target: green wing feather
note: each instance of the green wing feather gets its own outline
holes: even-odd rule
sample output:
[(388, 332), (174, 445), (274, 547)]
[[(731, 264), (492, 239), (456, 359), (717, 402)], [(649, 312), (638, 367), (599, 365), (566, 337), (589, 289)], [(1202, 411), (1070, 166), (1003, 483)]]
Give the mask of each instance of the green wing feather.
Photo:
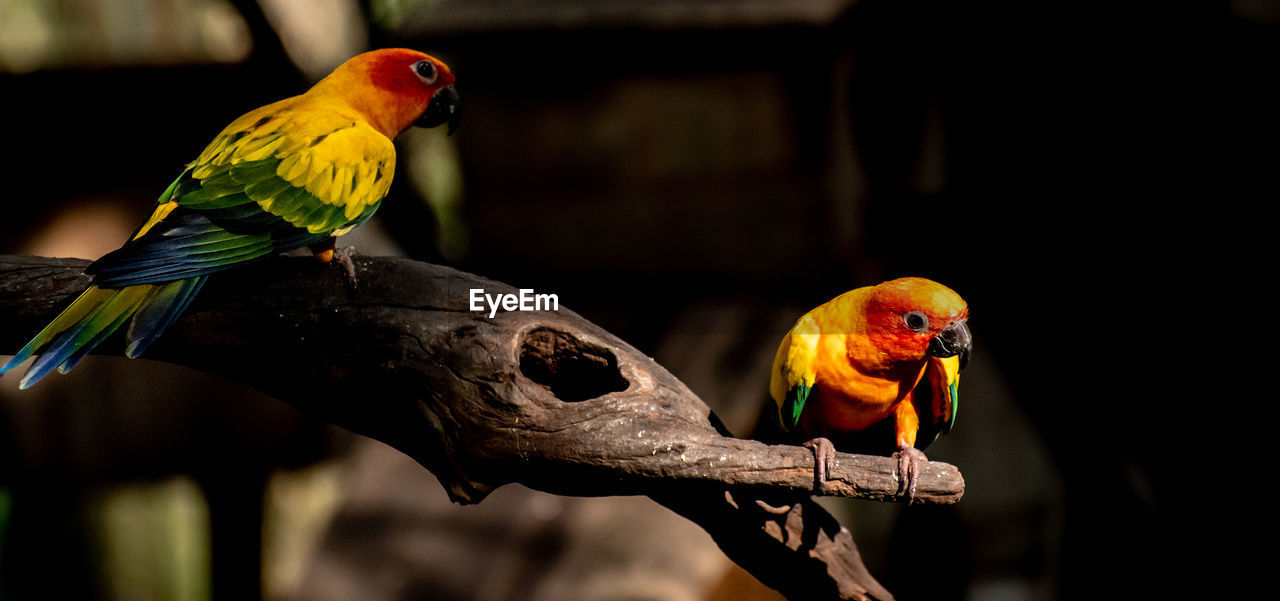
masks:
[(800, 319), (779, 345), (771, 372), (770, 395), (778, 406), (778, 418), (784, 431), (791, 431), (798, 427), (799, 421), (815, 383), (816, 376), (815, 365), (816, 350), (820, 337), (810, 318), (806, 316)]
[(950, 398), (950, 412), (942, 432), (944, 434), (948, 433), (953, 429), (958, 411), (958, 382), (952, 382), (949, 384)]
[(786, 399), (781, 408), (780, 415), (784, 431), (793, 431), (798, 427), (800, 418), (812, 388), (813, 387), (801, 384), (791, 388), (788, 392)]
[(918, 433), (916, 447), (923, 449), (940, 435), (949, 433), (954, 426), (958, 409), (958, 359), (953, 357), (943, 359), (931, 358), (927, 361), (923, 375), (911, 393), (911, 400), (920, 418), (920, 429)]

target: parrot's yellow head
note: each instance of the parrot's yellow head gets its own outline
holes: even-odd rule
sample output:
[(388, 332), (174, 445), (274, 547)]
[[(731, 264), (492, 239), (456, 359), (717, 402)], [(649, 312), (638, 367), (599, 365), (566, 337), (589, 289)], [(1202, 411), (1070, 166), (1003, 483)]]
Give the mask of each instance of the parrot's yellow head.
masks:
[(919, 362), (927, 356), (943, 358), (958, 356), (962, 367), (966, 362), (972, 347), (972, 339), (967, 326), (968, 304), (956, 293), (946, 286), (924, 278), (906, 277), (885, 282), (873, 287), (866, 301), (866, 332), (891, 361)]
[(448, 66), (432, 56), (411, 49), (393, 48), (370, 51), (349, 59), (311, 89), (307, 94), (336, 97), (363, 114), (374, 127), (389, 137), (394, 137), (411, 126), (430, 127), (447, 124), (450, 135), (456, 129), (460, 115), (459, 96), (454, 87), (454, 76)]

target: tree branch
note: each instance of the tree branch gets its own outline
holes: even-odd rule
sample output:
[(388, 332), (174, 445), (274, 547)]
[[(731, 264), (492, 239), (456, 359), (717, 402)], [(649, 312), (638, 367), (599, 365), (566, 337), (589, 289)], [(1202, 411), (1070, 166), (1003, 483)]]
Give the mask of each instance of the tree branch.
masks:
[[(338, 271), (305, 258), (274, 260), (214, 277), (188, 312), (148, 352), (148, 357), (221, 374), (248, 384), (339, 425), (387, 443), (414, 458), (434, 474), (457, 503), (476, 503), (501, 484), (518, 483), (552, 493), (588, 496), (645, 494), (703, 526), (735, 561), (791, 598), (890, 599), (890, 595), (865, 571), (848, 531), (808, 498), (813, 491), (813, 457), (809, 450), (721, 436), (706, 405), (666, 370), (632, 347), (568, 310), (499, 312), (494, 318), (468, 309), (471, 288), (491, 294), (519, 293), (509, 286), (448, 268), (408, 260), (358, 258), (360, 288), (350, 291)], [(0, 350), (13, 352), (50, 319), (59, 304), (88, 285), (82, 261), (0, 255)], [(840, 453), (822, 494), (891, 501), (899, 488), (893, 459)], [(922, 468), (916, 495), (918, 503), (955, 503), (963, 493), (963, 479), (953, 466), (932, 461)], [(120, 353), (119, 341), (114, 339), (99, 352)]]

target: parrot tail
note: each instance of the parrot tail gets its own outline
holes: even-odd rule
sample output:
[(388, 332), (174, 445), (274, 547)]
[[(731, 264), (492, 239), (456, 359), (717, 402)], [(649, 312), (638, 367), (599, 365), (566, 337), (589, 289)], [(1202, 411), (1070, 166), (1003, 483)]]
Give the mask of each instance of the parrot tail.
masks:
[(21, 364), (34, 355), (39, 355), (18, 384), (22, 390), (30, 387), (56, 368), (61, 373), (67, 373), (85, 356), (132, 317), (126, 336), (125, 355), (136, 359), (185, 310), (204, 284), (206, 275), (163, 283), (135, 285), (117, 289), (108, 289), (91, 286), (39, 333), (10, 360), (0, 367), (0, 376)]

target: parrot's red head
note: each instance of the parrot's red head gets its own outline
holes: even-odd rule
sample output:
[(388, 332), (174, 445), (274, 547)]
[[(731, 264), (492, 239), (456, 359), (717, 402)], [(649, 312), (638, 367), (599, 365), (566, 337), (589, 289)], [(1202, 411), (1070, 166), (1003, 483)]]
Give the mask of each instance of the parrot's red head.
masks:
[(348, 104), (365, 115), (373, 125), (390, 138), (413, 126), (433, 127), (447, 123), (450, 135), (456, 129), (459, 118), (459, 97), (453, 86), (454, 76), (448, 66), (432, 56), (411, 49), (394, 48), (370, 51), (349, 59), (313, 88), (311, 93), (331, 94), (341, 97)]
[(878, 341), (878, 346), (893, 355), (894, 361), (920, 361), (927, 356), (948, 357), (959, 355), (961, 366), (965, 364), (972, 346), (972, 340), (966, 322), (968, 315), (967, 303), (950, 288), (924, 278), (906, 277), (885, 282), (873, 287), (866, 306), (867, 332)]

